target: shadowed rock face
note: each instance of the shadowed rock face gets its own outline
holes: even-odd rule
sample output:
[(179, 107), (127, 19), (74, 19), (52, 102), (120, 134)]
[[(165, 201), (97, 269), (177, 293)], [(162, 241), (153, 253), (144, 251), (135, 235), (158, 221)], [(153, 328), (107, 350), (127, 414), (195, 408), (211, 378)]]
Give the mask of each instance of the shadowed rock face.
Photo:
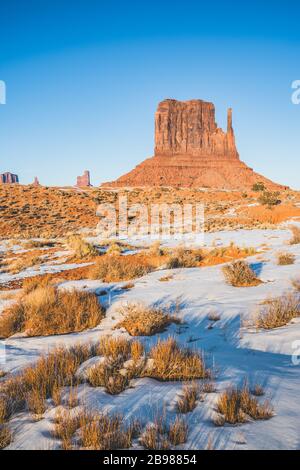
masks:
[(3, 184), (15, 184), (19, 183), (19, 180), (18, 175), (10, 173), (11, 172), (5, 172), (7, 173), (0, 174), (0, 183)]
[(180, 101), (172, 99), (167, 99), (159, 103), (155, 116), (155, 143), (154, 156), (144, 161), (133, 170), (111, 183), (106, 183), (105, 186), (117, 187), (122, 186), (160, 186), (193, 187), (208, 187), (220, 189), (241, 189), (250, 188), (254, 183), (261, 181), (269, 188), (278, 188), (282, 187), (256, 173), (240, 160), (238, 152), (236, 148), (234, 131), (232, 125), (232, 110), (228, 109), (226, 132), (217, 126), (215, 119), (215, 109), (214, 104), (200, 100)]

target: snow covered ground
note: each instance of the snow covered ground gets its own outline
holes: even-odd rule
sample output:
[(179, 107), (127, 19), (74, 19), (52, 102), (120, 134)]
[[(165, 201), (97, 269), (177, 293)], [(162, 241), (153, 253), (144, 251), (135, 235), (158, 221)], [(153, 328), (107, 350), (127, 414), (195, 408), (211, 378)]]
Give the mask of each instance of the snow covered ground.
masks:
[[(180, 299), (182, 324), (170, 326), (165, 333), (141, 339), (147, 348), (161, 337), (175, 336), (181, 344), (204, 351), (207, 362), (216, 368), (216, 392), (207, 395), (186, 418), (189, 425), (189, 435), (187, 443), (180, 448), (205, 449), (209, 441), (214, 449), (300, 449), (300, 405), (299, 401), (300, 379), (300, 365), (295, 365), (292, 356), (300, 346), (300, 321), (296, 320), (284, 327), (268, 331), (259, 331), (243, 326), (243, 322), (256, 310), (260, 302), (293, 289), (290, 280), (299, 276), (300, 245), (288, 245), (291, 234), (286, 225), (277, 230), (259, 230), (210, 233), (205, 236), (205, 246), (227, 246), (231, 241), (240, 246), (255, 247), (262, 251), (248, 260), (263, 283), (255, 287), (237, 288), (227, 285), (224, 280), (220, 265), (209, 267), (156, 271), (134, 281), (134, 287), (129, 290), (122, 290), (123, 283), (106, 283), (88, 280), (63, 282), (60, 288), (69, 289), (73, 288), (88, 290), (97, 294), (106, 290), (108, 294), (99, 296), (99, 301), (108, 307), (105, 318), (98, 327), (81, 333), (58, 336), (29, 338), (16, 336), (6, 340), (1, 357), (1, 369), (7, 372), (16, 372), (59, 344), (68, 345), (98, 340), (100, 336), (108, 334), (130, 336), (123, 330), (112, 330), (119, 319), (118, 306), (126, 301), (141, 301), (147, 304), (165, 305), (175, 303)], [(79, 386), (79, 398), (89, 406), (112, 412), (121, 412), (129, 418), (137, 418), (144, 422), (150, 422), (157, 414), (165, 413), (167, 420), (176, 417), (175, 403), (182, 388), (182, 382), (163, 383), (144, 378), (133, 380), (131, 387), (117, 396), (108, 395), (103, 388), (92, 388), (85, 384)], [(217, 427), (213, 424), (217, 394), (231, 384), (241, 385), (246, 378), (251, 383), (261, 383), (274, 407), (275, 416), (267, 421), (250, 421), (242, 425)], [(12, 418), (11, 425), (14, 432), (14, 439), (10, 447), (14, 449), (49, 449), (57, 447), (59, 443), (50, 434), (54, 412), (49, 403), (49, 407), (42, 420), (36, 421), (28, 413), (22, 413)], [(296, 257), (295, 263), (287, 266), (277, 266), (276, 255), (279, 251), (292, 252)], [(220, 315), (220, 320), (214, 323), (207, 318), (212, 312)], [(174, 276), (167, 282), (159, 282), (161, 277), (170, 273)], [(3, 307), (9, 300), (0, 300)], [(48, 269), (56, 269), (59, 265), (54, 265)], [(69, 264), (62, 269), (71, 269)]]

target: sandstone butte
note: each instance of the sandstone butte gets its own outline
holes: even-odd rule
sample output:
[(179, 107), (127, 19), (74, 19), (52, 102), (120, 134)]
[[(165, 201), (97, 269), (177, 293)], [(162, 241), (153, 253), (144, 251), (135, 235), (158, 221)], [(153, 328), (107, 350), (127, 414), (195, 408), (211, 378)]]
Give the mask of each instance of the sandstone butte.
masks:
[(282, 189), (287, 188), (273, 182), (261, 175), (256, 173), (243, 162), (241, 161), (236, 147), (234, 131), (232, 125), (232, 109), (228, 109), (227, 122), (227, 133), (218, 127), (215, 118), (215, 104), (197, 99), (186, 101), (179, 101), (172, 99), (167, 99), (159, 103), (155, 116), (155, 145), (154, 156), (145, 160), (134, 169), (113, 182), (106, 183), (102, 186), (111, 187), (172, 186), (177, 187), (205, 187), (217, 189), (250, 189), (254, 183), (261, 182), (269, 189)]

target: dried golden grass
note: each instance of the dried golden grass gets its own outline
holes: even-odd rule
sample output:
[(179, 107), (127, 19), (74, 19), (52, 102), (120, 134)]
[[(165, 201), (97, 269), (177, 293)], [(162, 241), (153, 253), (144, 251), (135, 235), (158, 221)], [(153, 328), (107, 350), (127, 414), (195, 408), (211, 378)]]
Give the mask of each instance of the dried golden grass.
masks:
[(255, 313), (253, 317), (253, 321), (254, 325), (258, 328), (268, 329), (277, 328), (288, 324), (292, 319), (300, 316), (300, 300), (298, 295), (294, 294), (286, 294), (281, 297), (276, 298), (267, 300), (259, 311)]
[(41, 264), (42, 260), (39, 256), (38, 256), (30, 254), (21, 257), (12, 262), (9, 266), (9, 272), (12, 274), (17, 274), (27, 268), (32, 267), (36, 265)]
[(150, 349), (149, 356), (151, 363), (144, 372), (144, 375), (150, 377), (163, 381), (182, 380), (191, 380), (210, 377), (211, 372), (206, 367), (202, 356), (199, 352), (184, 348), (179, 345), (174, 338), (169, 337), (167, 340), (160, 340)]
[(138, 422), (134, 422), (126, 424), (123, 415), (110, 415), (99, 413), (86, 412), (81, 415), (79, 433), (82, 447), (91, 450), (104, 450), (127, 449), (131, 447), (133, 439), (138, 434), (140, 427)]
[(1, 450), (5, 448), (11, 443), (13, 438), (12, 435), (12, 434), (7, 425), (2, 425), (4, 424), (0, 425), (0, 448)]
[(87, 276), (91, 279), (100, 279), (106, 282), (115, 282), (131, 280), (143, 276), (152, 271), (155, 268), (143, 257), (135, 255), (121, 256), (114, 255), (110, 256), (106, 256), (99, 257), (99, 259), (90, 269)]
[(285, 252), (281, 252), (277, 254), (277, 264), (280, 265), (289, 265), (294, 264), (295, 260), (295, 255), (292, 253)]
[(180, 323), (179, 319), (171, 315), (169, 311), (165, 309), (147, 306), (142, 303), (129, 303), (120, 307), (120, 313), (123, 315), (124, 319), (117, 324), (115, 328), (125, 328), (128, 333), (132, 336), (150, 336), (163, 331), (172, 323)]
[(1, 383), (1, 411), (3, 421), (7, 421), (14, 412), (28, 409), (33, 413), (39, 415), (43, 414), (45, 406), (44, 400), (52, 397), (61, 387), (70, 386), (76, 383), (76, 372), (79, 366), (94, 354), (93, 348), (88, 345), (80, 345), (70, 348), (58, 348), (52, 351), (49, 355), (41, 357), (35, 364), (24, 369), (21, 373), (16, 376), (8, 378)]
[(296, 226), (295, 226), (290, 227), (290, 228), (292, 232), (292, 238), (289, 243), (291, 244), (289, 245), (300, 244), (300, 227)]
[(184, 414), (192, 411), (196, 408), (197, 404), (198, 399), (199, 401), (200, 395), (200, 386), (195, 381), (193, 384), (183, 386), (182, 395), (176, 403), (177, 411)]
[(26, 332), (28, 336), (63, 334), (82, 331), (97, 326), (104, 317), (104, 310), (99, 303), (97, 298), (94, 294), (75, 290), (71, 291), (63, 291), (49, 285), (45, 285), (45, 287), (37, 287), (21, 297), (18, 301), (6, 309), (0, 317), (0, 337), (7, 337), (20, 332)]
[(167, 268), (171, 269), (178, 268), (189, 268), (199, 266), (199, 263), (203, 260), (204, 256), (202, 250), (198, 249), (188, 249), (183, 247), (179, 247), (172, 252), (169, 257), (167, 264)]
[(300, 278), (296, 278), (292, 280), (292, 285), (296, 290), (300, 292)]
[(183, 444), (187, 441), (188, 431), (188, 426), (186, 422), (181, 418), (180, 417), (176, 417), (175, 421), (169, 425), (168, 436), (170, 443), (174, 446), (182, 445)]
[(273, 408), (268, 400), (266, 400), (261, 405), (253, 395), (252, 397), (249, 389), (246, 385), (241, 389), (233, 387), (230, 388), (221, 394), (217, 402), (217, 410), (222, 416), (221, 418), (216, 420), (216, 425), (222, 425), (222, 423), (226, 422), (233, 425), (246, 422), (250, 417), (254, 420), (265, 420), (270, 419), (273, 415)]
[(235, 287), (245, 287), (256, 286), (260, 284), (261, 282), (257, 277), (254, 271), (250, 268), (249, 264), (242, 260), (238, 260), (226, 265), (222, 269), (226, 282), (231, 285)]

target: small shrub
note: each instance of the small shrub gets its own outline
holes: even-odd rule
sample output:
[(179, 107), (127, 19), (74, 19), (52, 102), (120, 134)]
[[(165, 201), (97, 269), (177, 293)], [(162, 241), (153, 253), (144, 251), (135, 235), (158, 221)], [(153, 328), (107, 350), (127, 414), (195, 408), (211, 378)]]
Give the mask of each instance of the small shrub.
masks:
[(91, 279), (100, 279), (106, 282), (115, 282), (131, 280), (145, 275), (153, 270), (152, 266), (140, 258), (129, 255), (127, 256), (115, 256), (106, 256), (100, 257), (98, 261), (91, 267), (88, 273), (88, 277)]
[(264, 183), (260, 182), (255, 182), (257, 183), (254, 183), (252, 187), (252, 191), (256, 192), (265, 191), (265, 187)]
[(115, 243), (110, 245), (106, 252), (109, 255), (120, 255), (122, 252), (121, 246)]
[(199, 262), (203, 260), (204, 256), (202, 250), (196, 249), (198, 250), (193, 250), (180, 247), (175, 250), (169, 257), (167, 264), (167, 269), (182, 268), (189, 268), (194, 267), (199, 265)]
[(250, 268), (249, 264), (242, 260), (238, 260), (226, 265), (222, 269), (226, 282), (231, 285), (235, 287), (240, 287), (255, 286), (261, 283), (261, 282), (257, 277), (254, 271)]
[(98, 252), (96, 248), (91, 244), (85, 241), (80, 235), (76, 234), (70, 236), (67, 240), (67, 244), (70, 249), (74, 252), (74, 256), (78, 259), (80, 259), (92, 257), (98, 255)]
[(165, 381), (178, 380), (192, 380), (209, 377), (210, 371), (205, 366), (203, 358), (198, 352), (180, 347), (173, 337), (166, 340), (159, 340), (151, 349), (149, 353), (149, 358), (152, 359), (150, 368), (149, 366), (144, 373), (146, 376)]
[(268, 300), (263, 306), (259, 312), (254, 315), (254, 325), (258, 328), (268, 329), (277, 328), (288, 324), (292, 319), (300, 316), (300, 301), (298, 295), (288, 294), (281, 297)]
[(148, 307), (141, 303), (130, 303), (121, 307), (121, 312), (124, 317), (124, 319), (116, 325), (116, 328), (124, 327), (131, 336), (150, 336), (165, 330), (173, 321), (177, 323), (180, 321), (162, 309), (153, 307)]
[(293, 226), (290, 228), (292, 232), (292, 238), (289, 243), (291, 244), (289, 245), (300, 244), (300, 227), (296, 226)]
[(259, 204), (265, 205), (270, 207), (275, 206), (281, 203), (280, 199), (278, 199), (278, 197), (280, 193), (276, 191), (276, 192), (265, 191), (259, 196), (258, 201), (261, 203)]

